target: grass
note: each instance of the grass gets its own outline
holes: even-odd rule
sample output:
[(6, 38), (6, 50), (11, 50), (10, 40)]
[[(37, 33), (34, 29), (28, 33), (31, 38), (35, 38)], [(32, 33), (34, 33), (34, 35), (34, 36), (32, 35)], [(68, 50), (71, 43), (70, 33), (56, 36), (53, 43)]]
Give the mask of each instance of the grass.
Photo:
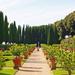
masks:
[(13, 61), (14, 56), (4, 56), (5, 59), (8, 59), (8, 61), (5, 61), (5, 66), (9, 67), (13, 67), (14, 66)]
[[(14, 56), (5, 56), (3, 57), (10, 60), (6, 61), (5, 62), (5, 66), (8, 67), (13, 67), (14, 66), (13, 61)], [(25, 61), (27, 60), (22, 60), (22, 65)]]
[(16, 71), (17, 70), (11, 69), (2, 69), (4, 70), (0, 70), (0, 75), (14, 75)]
[(14, 65), (12, 60), (7, 61), (5, 62), (5, 66), (9, 67), (13, 67)]
[(55, 69), (57, 70), (53, 70), (54, 75), (67, 75), (67, 71), (60, 69)]
[(9, 59), (9, 60), (14, 58), (14, 56), (2, 56), (5, 58)]
[[(14, 56), (5, 56), (3, 57), (10, 60), (6, 61), (5, 62), (5, 67), (1, 70), (0, 71), (0, 75), (15, 75), (13, 74), (17, 71), (14, 69), (13, 70), (14, 63), (13, 65), (13, 60)], [(25, 61), (26, 60), (22, 60), (22, 65)]]
[[(53, 70), (54, 75), (68, 75), (68, 72), (66, 70), (60, 69), (55, 69), (57, 70)], [(73, 72), (72, 70), (72, 75), (75, 75), (75, 69)]]

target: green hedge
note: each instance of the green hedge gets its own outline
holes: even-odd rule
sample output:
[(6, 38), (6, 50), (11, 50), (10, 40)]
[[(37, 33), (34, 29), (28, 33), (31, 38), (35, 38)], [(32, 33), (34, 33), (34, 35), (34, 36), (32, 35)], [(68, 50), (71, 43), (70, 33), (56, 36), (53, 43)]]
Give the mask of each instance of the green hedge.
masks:
[(12, 45), (4, 45), (0, 44), (0, 49), (6, 50)]

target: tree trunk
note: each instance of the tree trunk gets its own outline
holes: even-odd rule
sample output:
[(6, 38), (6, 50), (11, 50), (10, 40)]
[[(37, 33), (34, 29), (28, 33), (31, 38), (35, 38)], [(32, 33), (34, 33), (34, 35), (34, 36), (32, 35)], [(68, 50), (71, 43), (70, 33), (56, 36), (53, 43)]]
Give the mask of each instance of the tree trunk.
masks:
[(71, 70), (68, 70), (68, 75), (71, 75)]

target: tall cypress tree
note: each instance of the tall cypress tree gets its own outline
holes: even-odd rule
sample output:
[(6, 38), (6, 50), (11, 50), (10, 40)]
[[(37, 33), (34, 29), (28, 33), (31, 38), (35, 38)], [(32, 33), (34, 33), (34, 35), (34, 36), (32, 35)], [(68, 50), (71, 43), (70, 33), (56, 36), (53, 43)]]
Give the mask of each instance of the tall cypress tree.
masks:
[(25, 25), (23, 25), (22, 33), (21, 42), (24, 43), (25, 43)]
[(8, 41), (9, 36), (8, 33), (8, 23), (7, 16), (5, 16), (4, 25), (4, 40), (6, 44)]
[(50, 26), (48, 26), (47, 38), (47, 44), (50, 44)]
[(9, 39), (10, 43), (17, 43), (17, 29), (15, 21), (13, 21), (15, 22), (10, 24), (9, 33)]
[(13, 33), (13, 23), (11, 23), (9, 29), (9, 43), (13, 43), (13, 36), (14, 38)]
[(4, 21), (3, 16), (3, 12), (0, 11), (0, 44), (4, 41), (3, 38), (3, 32), (6, 31), (2, 29), (4, 29)]
[(18, 43), (21, 43), (21, 27), (22, 26), (18, 25), (18, 29), (17, 33), (18, 37), (17, 36), (18, 41), (17, 39)]
[(54, 42), (52, 42), (56, 44), (59, 43), (59, 37), (58, 32), (56, 26), (57, 25), (53, 25), (53, 29), (54, 35)]
[(14, 38), (13, 36), (13, 42), (16, 43), (17, 43), (17, 31), (16, 22), (14, 20), (13, 27), (13, 34)]
[(48, 34), (47, 44), (51, 44), (52, 45), (54, 41), (54, 33), (52, 25), (53, 24), (49, 25)]

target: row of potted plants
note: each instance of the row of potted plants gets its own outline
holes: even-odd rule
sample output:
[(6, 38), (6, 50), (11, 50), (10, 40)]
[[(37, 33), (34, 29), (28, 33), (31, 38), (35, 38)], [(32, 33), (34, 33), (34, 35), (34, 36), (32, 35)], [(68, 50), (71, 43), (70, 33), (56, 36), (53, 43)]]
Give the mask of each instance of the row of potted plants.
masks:
[[(75, 68), (75, 52), (65, 51), (65, 50), (60, 48), (60, 45), (54, 46), (45, 45), (43, 46), (44, 50), (44, 53), (52, 70), (56, 69), (57, 68), (57, 64), (58, 64), (62, 65), (60, 67), (63, 69), (67, 70), (69, 75), (71, 75), (72, 70), (74, 70)], [(69, 45), (68, 44), (68, 46), (69, 46)]]
[(21, 68), (21, 63), (23, 59), (23, 56), (25, 60), (26, 59), (30, 56), (34, 49), (34, 48), (31, 44), (30, 46), (28, 45), (19, 45), (21, 46), (17, 45), (15, 45), (10, 48), (14, 50), (11, 51), (12, 53), (15, 57), (13, 60), (14, 66), (15, 69), (19, 69), (20, 66)]
[(22, 61), (23, 60), (27, 59), (29, 55), (33, 52), (34, 48), (34, 45), (25, 45), (21, 44), (17, 45), (19, 44), (16, 44), (12, 45), (10, 48), (9, 46), (9, 50), (4, 51), (0, 50), (0, 68), (1, 70), (4, 65), (4, 62), (6, 58), (2, 57), (5, 56), (9, 56), (10, 55), (14, 57), (14, 59), (12, 60), (14, 64), (14, 69), (19, 69), (20, 65), (21, 67)]

